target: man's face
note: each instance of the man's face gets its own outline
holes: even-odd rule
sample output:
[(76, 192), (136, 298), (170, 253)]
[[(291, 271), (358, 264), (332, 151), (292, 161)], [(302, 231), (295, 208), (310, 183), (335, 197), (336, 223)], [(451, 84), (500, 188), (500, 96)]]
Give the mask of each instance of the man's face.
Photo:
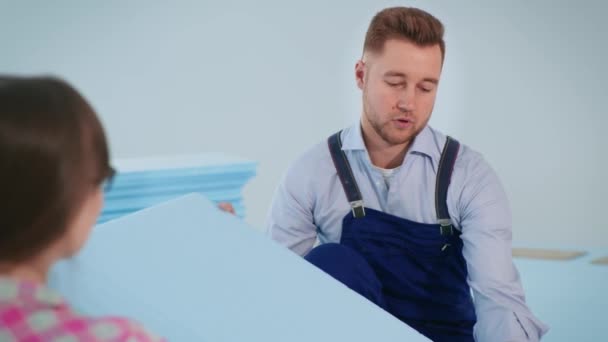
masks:
[(427, 124), (434, 106), (442, 65), (442, 55), (439, 45), (420, 47), (408, 41), (394, 39), (386, 41), (382, 53), (366, 53), (362, 61), (357, 62), (356, 71), (357, 84), (363, 92), (363, 105), (362, 124), (365, 134), (376, 134), (389, 146), (409, 143)]

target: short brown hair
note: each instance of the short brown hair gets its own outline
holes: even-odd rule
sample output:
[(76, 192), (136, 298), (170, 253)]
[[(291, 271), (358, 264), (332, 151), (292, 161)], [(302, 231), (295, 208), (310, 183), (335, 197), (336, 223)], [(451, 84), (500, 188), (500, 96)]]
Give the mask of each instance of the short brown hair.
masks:
[(369, 26), (364, 43), (364, 52), (382, 53), (385, 42), (390, 39), (402, 39), (410, 41), (420, 46), (432, 46), (437, 44), (441, 47), (442, 59), (445, 57), (444, 26), (439, 20), (430, 14), (420, 9), (407, 7), (394, 7), (384, 9), (374, 16)]
[(112, 174), (112, 170), (109, 164), (109, 152), (103, 127), (89, 103), (65, 81), (52, 77), (21, 77), (0, 75), (0, 196), (0, 263), (19, 263), (36, 256), (65, 233), (70, 222), (77, 213), (84, 198)]

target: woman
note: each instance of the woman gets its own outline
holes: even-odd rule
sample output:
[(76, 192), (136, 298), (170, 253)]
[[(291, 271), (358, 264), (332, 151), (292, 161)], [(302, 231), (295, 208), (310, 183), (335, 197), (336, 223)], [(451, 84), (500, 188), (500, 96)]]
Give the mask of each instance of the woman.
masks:
[(61, 297), (46, 286), (48, 271), (56, 261), (74, 255), (85, 243), (102, 207), (103, 201), (103, 184), (112, 177), (113, 171), (109, 164), (108, 147), (102, 126), (93, 109), (79, 93), (64, 81), (50, 77), (27, 78), (23, 77), (0, 76), (0, 187), (1, 191), (0, 210), (0, 341), (159, 341), (136, 324), (126, 319), (114, 317), (96, 318), (82, 316), (73, 311)]

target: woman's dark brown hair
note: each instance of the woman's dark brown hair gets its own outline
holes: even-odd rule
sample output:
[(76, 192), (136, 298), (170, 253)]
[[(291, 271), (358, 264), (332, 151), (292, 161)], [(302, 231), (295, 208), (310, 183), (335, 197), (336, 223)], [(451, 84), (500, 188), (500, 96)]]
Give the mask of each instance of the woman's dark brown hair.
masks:
[(103, 128), (92, 107), (76, 90), (63, 80), (52, 77), (21, 77), (0, 75), (0, 263), (19, 263), (34, 257), (64, 234), (70, 222), (80, 209), (83, 201), (112, 174), (107, 143)]

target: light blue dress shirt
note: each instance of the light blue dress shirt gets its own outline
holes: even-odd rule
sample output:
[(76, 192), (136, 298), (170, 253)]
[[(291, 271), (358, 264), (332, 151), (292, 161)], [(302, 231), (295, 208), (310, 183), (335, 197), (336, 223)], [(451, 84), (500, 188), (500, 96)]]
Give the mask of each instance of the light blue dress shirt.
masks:
[[(462, 144), (454, 169), (447, 197), (447, 205), (454, 226), (462, 232), (463, 252), (468, 267), (468, 283), (472, 290), (478, 322), (473, 330), (477, 342), (523, 341), (537, 341), (549, 328), (532, 315), (526, 304), (519, 274), (512, 261), (511, 249), (512, 231), (511, 215), (507, 197), (496, 174), (480, 154)], [(340, 241), (343, 219), (351, 210), (333, 163), (325, 140), (306, 152), (291, 165), (277, 189), (268, 215), (267, 230), (270, 237), (299, 254), (304, 255), (312, 249), (317, 239), (322, 243)], [(435, 189), (437, 166), (447, 137), (427, 125), (415, 139), (407, 153), (402, 164), (391, 177), (385, 180), (380, 170), (372, 165), (363, 140), (359, 123), (342, 131), (343, 149), (348, 159), (361, 192), (364, 206), (421, 223), (437, 223), (435, 207)]]

